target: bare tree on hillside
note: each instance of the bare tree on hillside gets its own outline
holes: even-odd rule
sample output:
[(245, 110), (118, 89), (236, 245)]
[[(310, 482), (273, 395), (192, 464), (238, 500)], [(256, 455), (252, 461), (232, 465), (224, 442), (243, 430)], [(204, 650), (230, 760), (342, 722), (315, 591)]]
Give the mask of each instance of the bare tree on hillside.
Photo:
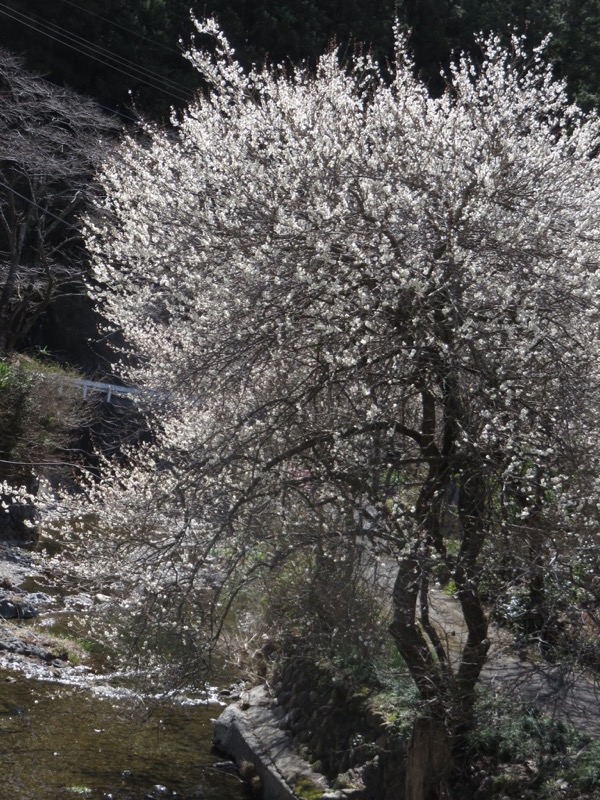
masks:
[(62, 295), (83, 290), (82, 280), (87, 262), (78, 227), (78, 218), (94, 191), (93, 174), (117, 125), (95, 103), (68, 90), (57, 87), (25, 71), (19, 59), (5, 51), (0, 51), (0, 352), (10, 352), (28, 335), (42, 314), (56, 298)]

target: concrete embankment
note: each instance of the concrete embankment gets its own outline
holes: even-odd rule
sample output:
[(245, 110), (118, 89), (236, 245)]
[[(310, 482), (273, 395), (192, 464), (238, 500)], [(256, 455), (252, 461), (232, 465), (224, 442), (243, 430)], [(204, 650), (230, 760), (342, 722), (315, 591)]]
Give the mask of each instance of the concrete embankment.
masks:
[(295, 657), (279, 665), (268, 688), (259, 687), (244, 694), (239, 702), (227, 708), (215, 724), (214, 739), (216, 745), (234, 759), (245, 778), (261, 783), (264, 800), (383, 800), (401, 797), (405, 774), (406, 742), (373, 705), (374, 689), (357, 685), (356, 680), (301, 657)]
[(242, 700), (228, 707), (215, 723), (213, 739), (216, 746), (235, 760), (243, 776), (258, 789), (259, 782), (264, 800), (296, 800), (307, 797), (323, 800), (335, 800), (349, 797), (347, 793), (331, 790), (325, 777), (313, 771), (308, 763), (296, 753), (291, 736), (287, 731), (281, 729), (279, 707), (264, 687), (257, 687), (243, 694)]

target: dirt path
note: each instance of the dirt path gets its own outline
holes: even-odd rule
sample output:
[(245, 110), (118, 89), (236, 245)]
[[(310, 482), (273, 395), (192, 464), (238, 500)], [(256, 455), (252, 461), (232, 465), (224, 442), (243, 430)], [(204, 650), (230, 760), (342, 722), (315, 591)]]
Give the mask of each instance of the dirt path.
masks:
[[(540, 709), (563, 721), (568, 722), (590, 735), (600, 738), (600, 682), (595, 682), (582, 670), (574, 670), (571, 665), (553, 665), (521, 655), (516, 652), (512, 636), (492, 623), (490, 629), (491, 646), (488, 661), (483, 673), (483, 682), (497, 690), (499, 694), (519, 699), (524, 703)], [(451, 663), (456, 663), (460, 651), (466, 639), (464, 621), (457, 600), (439, 589), (433, 589), (430, 595), (430, 615), (443, 638)]]

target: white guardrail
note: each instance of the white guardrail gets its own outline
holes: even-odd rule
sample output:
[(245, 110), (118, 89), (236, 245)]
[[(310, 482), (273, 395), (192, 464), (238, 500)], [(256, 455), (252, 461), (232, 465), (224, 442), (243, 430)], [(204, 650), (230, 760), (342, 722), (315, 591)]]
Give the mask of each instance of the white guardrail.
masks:
[(137, 387), (125, 387), (125, 386), (78, 378), (62, 377), (61, 382), (81, 387), (84, 399), (86, 399), (92, 394), (98, 394), (103, 395), (104, 402), (111, 403), (114, 398), (133, 399), (142, 395), (142, 390)]

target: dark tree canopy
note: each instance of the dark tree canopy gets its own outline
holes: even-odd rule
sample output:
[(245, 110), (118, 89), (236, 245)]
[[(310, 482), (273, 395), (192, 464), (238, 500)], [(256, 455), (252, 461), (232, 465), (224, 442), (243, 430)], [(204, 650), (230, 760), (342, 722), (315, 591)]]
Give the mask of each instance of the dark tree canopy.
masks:
[(147, 114), (165, 117), (171, 107), (183, 108), (199, 85), (198, 76), (181, 55), (181, 40), (187, 45), (192, 30), (190, 10), (199, 18), (214, 15), (228, 35), (242, 63), (315, 61), (333, 39), (346, 54), (359, 42), (369, 46), (380, 60), (392, 55), (392, 31), (395, 15), (410, 31), (418, 71), (436, 94), (444, 89), (440, 69), (457, 50), (474, 50), (474, 33), (519, 31), (534, 47), (550, 32), (554, 38), (548, 52), (560, 75), (567, 78), (572, 91), (584, 106), (598, 105), (600, 64), (597, 34), (600, 17), (600, 0), (524, 0), (398, 0), (374, 0), (369, 5), (352, 0), (193, 0), (49, 0), (7, 0), (0, 5), (0, 43), (25, 57), (28, 66), (47, 75), (50, 79), (96, 98), (103, 104), (129, 114), (133, 107)]
[(18, 0), (8, 0), (0, 6), (0, 42), (25, 58), (28, 67), (41, 73), (54, 82), (71, 87), (81, 93), (92, 96), (104, 105), (130, 115), (133, 107), (154, 115), (167, 113), (172, 105), (180, 106), (189, 101), (198, 82), (192, 69), (181, 55), (179, 37), (188, 38), (191, 27), (189, 20), (189, 3), (175, 0), (72, 0), (30, 0), (25, 5)]
[(185, 106), (199, 83), (198, 76), (181, 54), (180, 40), (187, 44), (191, 33), (190, 8), (197, 18), (214, 14), (228, 33), (243, 62), (315, 60), (333, 38), (343, 47), (355, 42), (371, 43), (378, 54), (384, 56), (390, 51), (394, 8), (393, 0), (376, 0), (368, 6), (337, 0), (289, 0), (283, 3), (276, 0), (190, 2), (186, 0), (82, 0), (29, 0), (25, 9), (19, 0), (8, 0), (0, 5), (1, 23), (0, 42), (24, 56), (31, 68), (44, 72), (53, 81), (71, 86), (78, 91), (93, 96), (105, 105), (123, 110), (133, 106), (152, 115), (164, 115), (173, 106)]
[(547, 50), (548, 57), (555, 65), (557, 75), (566, 79), (571, 92), (583, 107), (598, 106), (600, 101), (600, 49), (598, 45), (598, 33), (600, 22), (600, 3), (596, 0), (509, 0), (401, 0), (398, 9), (400, 18), (411, 32), (411, 44), (414, 51), (417, 68), (434, 93), (442, 92), (445, 83), (440, 74), (440, 65), (447, 64), (453, 52), (465, 50), (474, 51), (474, 34), (495, 32), (507, 36), (512, 30), (525, 35), (529, 47), (536, 47), (549, 33), (552, 38)]

